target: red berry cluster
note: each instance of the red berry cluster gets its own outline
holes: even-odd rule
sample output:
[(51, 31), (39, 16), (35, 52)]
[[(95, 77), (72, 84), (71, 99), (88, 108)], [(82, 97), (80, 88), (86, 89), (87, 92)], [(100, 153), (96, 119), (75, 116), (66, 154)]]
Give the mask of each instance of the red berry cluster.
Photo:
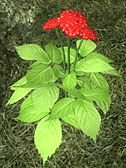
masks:
[(63, 11), (58, 18), (55, 18), (50, 20), (45, 23), (44, 27), (45, 31), (47, 29), (52, 29), (58, 27), (60, 27), (62, 32), (63, 32), (70, 37), (76, 37), (77, 35), (83, 37), (81, 38), (88, 40), (86, 39), (90, 39), (97, 40), (97, 36), (95, 32), (88, 27), (88, 24), (86, 20), (86, 17), (84, 16), (80, 13), (76, 11), (68, 10), (67, 11)]
[(53, 29), (59, 26), (58, 18), (53, 18), (55, 19), (52, 19), (46, 22), (44, 26), (44, 30), (49, 29)]

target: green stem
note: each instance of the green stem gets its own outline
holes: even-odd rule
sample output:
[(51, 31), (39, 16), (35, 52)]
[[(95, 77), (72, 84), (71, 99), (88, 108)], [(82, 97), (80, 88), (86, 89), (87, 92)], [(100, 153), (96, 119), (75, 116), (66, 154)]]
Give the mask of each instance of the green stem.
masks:
[(83, 41), (83, 39), (82, 39), (76, 51), (75, 62), (74, 60), (73, 70), (75, 73), (75, 69), (77, 60), (79, 53), (78, 55), (79, 51), (79, 50)]
[(64, 75), (66, 73), (66, 69), (65, 58), (65, 54), (62, 40), (56, 27), (55, 31), (56, 29), (56, 34), (59, 39), (62, 50), (63, 56), (63, 63), (64, 71)]
[(68, 74), (70, 74), (70, 38), (68, 36)]

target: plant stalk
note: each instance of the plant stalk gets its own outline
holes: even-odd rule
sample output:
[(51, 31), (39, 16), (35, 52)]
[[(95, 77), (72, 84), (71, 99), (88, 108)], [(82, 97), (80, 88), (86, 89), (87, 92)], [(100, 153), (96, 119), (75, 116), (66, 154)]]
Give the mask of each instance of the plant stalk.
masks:
[(73, 70), (75, 73), (75, 69), (77, 60), (79, 53), (78, 55), (79, 51), (79, 50), (82, 44), (83, 40), (84, 39), (82, 39), (76, 51), (75, 62), (74, 60)]
[(65, 58), (65, 54), (62, 40), (57, 28), (54, 30), (56, 30), (56, 34), (59, 39), (62, 51), (63, 55), (63, 63), (64, 71), (64, 75), (66, 73), (66, 69)]
[(68, 36), (68, 74), (70, 74), (70, 38)]

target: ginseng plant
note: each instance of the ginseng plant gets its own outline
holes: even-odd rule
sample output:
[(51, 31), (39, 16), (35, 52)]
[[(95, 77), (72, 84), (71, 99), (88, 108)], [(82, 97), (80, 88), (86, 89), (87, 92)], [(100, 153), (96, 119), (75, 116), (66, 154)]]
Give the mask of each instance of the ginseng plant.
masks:
[[(43, 29), (55, 29), (60, 43), (60, 47), (55, 46), (52, 42), (46, 45), (43, 50), (38, 44), (27, 44), (20, 46), (16, 46), (15, 49), (20, 57), (25, 60), (34, 60), (35, 62), (29, 66), (26, 75), (11, 86), (10, 89), (14, 91), (7, 104), (12, 104), (22, 99), (24, 100), (20, 107), (20, 114), (14, 119), (29, 123), (38, 122), (34, 137), (34, 141), (37, 149), (43, 159), (43, 166), (46, 160), (55, 152), (62, 142), (62, 132), (61, 123), (65, 122), (80, 130), (96, 142), (96, 136), (99, 132), (101, 121), (101, 117), (98, 110), (102, 110), (105, 115), (109, 109), (111, 98), (109, 91), (109, 86), (104, 74), (110, 74), (119, 76), (119, 73), (109, 64), (113, 61), (101, 54), (94, 51), (96, 48), (96, 44), (91, 40), (97, 40), (97, 36), (95, 32), (89, 28), (86, 17), (76, 11), (68, 10), (62, 12), (58, 18), (54, 18), (46, 22)], [(70, 43), (71, 37), (74, 38), (78, 36), (82, 39), (76, 40), (76, 49), (70, 47)], [(63, 42), (60, 35), (63, 31), (64, 35), (65, 33), (68, 40), (68, 46), (63, 46)], [(61, 32), (58, 32), (60, 28)]]

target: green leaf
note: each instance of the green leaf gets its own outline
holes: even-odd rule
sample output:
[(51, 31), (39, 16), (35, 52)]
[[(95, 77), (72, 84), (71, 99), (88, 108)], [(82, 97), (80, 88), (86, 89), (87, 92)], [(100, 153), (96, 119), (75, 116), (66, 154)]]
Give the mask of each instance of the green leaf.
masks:
[(35, 62), (31, 64), (28, 68), (31, 69), (37, 66), (38, 65), (43, 63), (39, 61), (35, 61)]
[(110, 106), (111, 101), (111, 97), (109, 96), (107, 100), (103, 100), (102, 102), (102, 100), (96, 101), (96, 103), (98, 106), (104, 113), (105, 115), (108, 111)]
[(64, 98), (59, 101), (53, 106), (50, 118), (51, 119), (64, 117), (71, 113), (73, 110), (73, 102), (76, 100), (72, 98)]
[(102, 60), (97, 58), (93, 58), (88, 60), (88, 59), (85, 58), (83, 59), (78, 62), (77, 61), (76, 67), (76, 71), (89, 72), (102, 72), (106, 71), (111, 70), (114, 68), (112, 67), (107, 63)]
[(97, 87), (92, 83), (92, 82), (88, 76), (83, 76), (85, 77), (78, 77), (78, 81), (77, 81), (79, 86), (85, 89), (92, 89)]
[(100, 88), (108, 91), (109, 90), (109, 86), (107, 81), (103, 76), (98, 73), (91, 73), (90, 78), (90, 79), (97, 87), (101, 87)]
[(51, 109), (55, 102), (58, 100), (59, 96), (59, 89), (54, 85), (49, 85), (44, 87), (39, 88), (32, 92), (32, 99), (33, 103), (44, 111), (48, 111), (48, 109)]
[(102, 73), (106, 74), (110, 74), (121, 77), (120, 73), (113, 68), (114, 69), (107, 70)]
[[(76, 51), (75, 49), (71, 48), (70, 49), (70, 63), (73, 63), (75, 61)], [(65, 62), (68, 63), (68, 58), (67, 60), (68, 52), (68, 47), (64, 47), (65, 57)], [(59, 50), (60, 49), (62, 55), (62, 59), (63, 59), (62, 48), (60, 46)]]
[[(77, 84), (81, 87), (83, 88), (84, 82), (83, 80), (82, 81), (80, 77), (78, 77), (77, 80)], [(87, 79), (86, 79), (88, 83), (89, 81), (88, 77)], [(83, 77), (81, 78), (83, 79)], [(85, 80), (85, 82), (86, 82), (86, 81)], [(88, 87), (88, 89), (89, 89), (89, 88)]]
[[(53, 71), (52, 77), (49, 82), (52, 82), (52, 83), (55, 82), (58, 78), (55, 76), (54, 71)], [(52, 69), (53, 70), (53, 69)]]
[(67, 93), (68, 91), (69, 97), (76, 98), (84, 99), (84, 96), (81, 94), (79, 89), (74, 88), (69, 90), (63, 87), (65, 86), (61, 85), (63, 84), (57, 83), (57, 86), (62, 89), (66, 91)]
[(80, 71), (76, 71), (76, 75), (79, 76), (84, 76), (85, 74), (85, 72)]
[(47, 52), (52, 61), (57, 64), (60, 64), (62, 61), (61, 51), (52, 43), (50, 43), (46, 45), (45, 48), (45, 49)]
[(15, 119), (21, 120), (21, 121), (29, 123), (34, 122), (39, 120), (47, 115), (48, 115), (49, 111), (49, 109), (45, 111), (44, 111), (42, 107), (41, 109), (41, 105), (37, 104), (34, 103), (32, 99), (32, 94), (30, 94), (25, 100), (22, 104), (21, 107), (20, 113)]
[(68, 91), (69, 96), (75, 98), (85, 99), (84, 98), (84, 97), (82, 93), (81, 93), (79, 89), (73, 88), (74, 89), (66, 90), (67, 91)]
[(72, 112), (68, 115), (64, 117), (62, 117), (62, 121), (63, 120), (67, 123), (73, 126), (78, 129), (80, 129), (80, 128), (76, 120), (76, 117), (74, 111)]
[(64, 71), (62, 67), (63, 66), (58, 65), (54, 65), (53, 70), (54, 73), (57, 78), (64, 78), (65, 74), (64, 75)]
[(10, 87), (11, 90), (15, 90), (19, 87), (25, 85), (27, 82), (26, 76), (25, 76), (19, 80), (12, 85)]
[(45, 83), (37, 84), (37, 85), (33, 87), (33, 85), (29, 83), (24, 84), (26, 85), (21, 85), (21, 88), (31, 88), (35, 89), (47, 86), (50, 84), (54, 84), (52, 82), (51, 83), (47, 84), (49, 83)]
[(58, 119), (50, 120), (46, 120), (46, 118), (45, 118), (41, 120), (37, 126), (34, 137), (34, 139), (36, 147), (38, 150), (40, 154), (43, 159), (43, 165), (44, 165), (46, 160), (47, 160), (48, 157), (51, 157), (52, 154), (55, 153), (56, 149), (60, 146), (62, 139), (62, 135), (61, 124), (59, 120)]
[(72, 72), (66, 76), (63, 80), (63, 84), (64, 88), (69, 89), (73, 89), (76, 85), (77, 82), (76, 77), (76, 73), (74, 72)]
[(50, 62), (49, 57), (48, 59), (48, 54), (39, 46), (35, 44), (24, 44), (26, 45), (18, 46), (15, 47), (20, 57), (25, 60), (38, 60), (44, 63), (49, 64)]
[(97, 101), (104, 100), (108, 99), (109, 95), (109, 93), (108, 92), (98, 88), (85, 90), (86, 89), (81, 88), (83, 89), (80, 89), (81, 95), (82, 93), (84, 97), (88, 100), (93, 101)]
[(87, 58), (87, 60), (92, 59), (93, 59), (97, 58), (102, 60), (107, 63), (109, 63), (113, 62), (113, 61), (101, 54), (94, 52), (90, 54), (85, 58), (85, 62)]
[(17, 88), (12, 95), (9, 100), (7, 104), (8, 106), (8, 104), (12, 104), (20, 100), (28, 94), (33, 88)]
[[(53, 69), (52, 77), (49, 82), (54, 82), (59, 78), (57, 77), (58, 75), (57, 76), (55, 75), (56, 73), (54, 75), (54, 68), (53, 70), (54, 66), (52, 69)], [(36, 62), (29, 66), (29, 68), (34, 68), (40, 64), (42, 65), (42, 63), (38, 61), (36, 61)], [(39, 87), (40, 84), (40, 88), (42, 84), (40, 83), (34, 85), (37, 87)], [(32, 87), (33, 83), (32, 82), (30, 86), (30, 83), (26, 85), (29, 87)], [(60, 66), (62, 68), (60, 65), (54, 65), (56, 66)]]
[[(81, 45), (79, 50), (79, 54), (84, 57), (85, 56), (86, 56), (92, 52), (94, 49), (95, 51), (96, 45), (93, 41), (89, 40), (83, 40), (82, 44)], [(82, 40), (78, 40), (77, 43), (77, 48), (78, 48), (81, 41)]]
[(36, 66), (32, 69), (28, 71), (26, 75), (28, 83), (32, 86), (36, 86), (41, 84), (43, 83), (47, 83), (51, 81), (54, 76), (53, 69), (48, 65), (44, 64), (40, 64)]
[[(76, 71), (76, 75), (77, 76), (84, 76), (85, 74), (85, 72), (80, 71)], [(70, 68), (70, 72), (73, 72), (74, 68), (74, 64), (71, 64)], [(75, 65), (75, 70), (76, 70), (76, 66)], [(78, 62), (78, 61), (77, 60), (77, 62)]]
[(96, 140), (96, 135), (98, 134), (100, 127), (101, 122), (101, 118), (98, 112), (94, 106), (93, 103), (83, 100), (80, 99), (76, 100), (75, 107), (74, 105), (76, 118), (78, 124), (80, 128), (86, 135), (91, 137), (95, 142)]

